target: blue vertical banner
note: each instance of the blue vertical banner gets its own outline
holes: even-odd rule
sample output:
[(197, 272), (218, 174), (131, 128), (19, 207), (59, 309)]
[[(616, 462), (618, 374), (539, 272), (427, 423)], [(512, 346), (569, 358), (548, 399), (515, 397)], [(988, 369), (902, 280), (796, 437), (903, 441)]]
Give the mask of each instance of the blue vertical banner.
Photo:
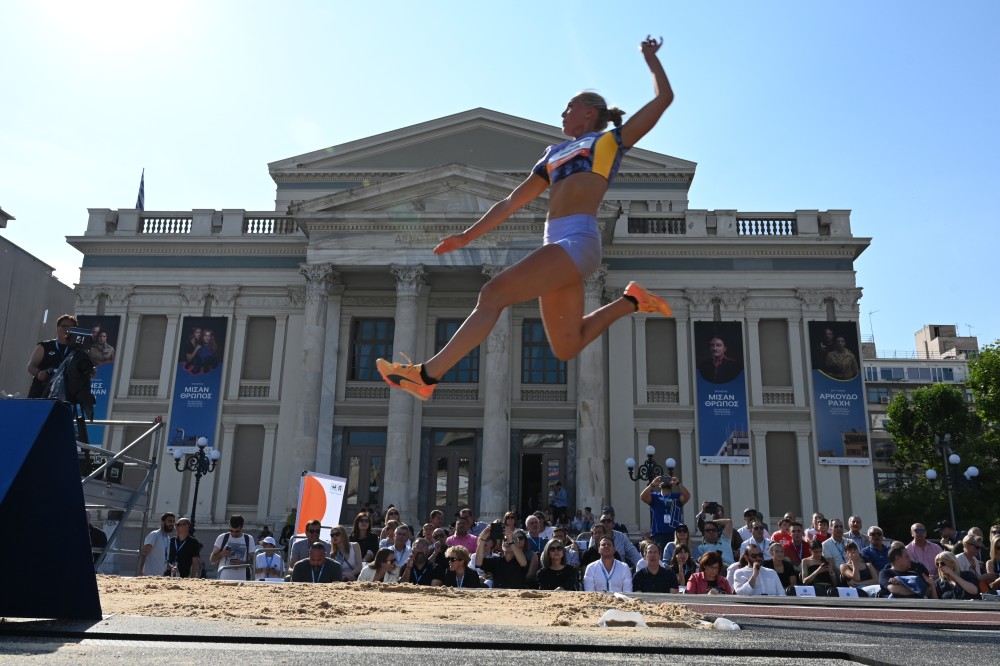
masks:
[(750, 464), (750, 449), (748, 409), (742, 322), (694, 321), (694, 357), (696, 361), (696, 385), (699, 463), (707, 464)]
[(860, 371), (859, 337), (856, 322), (837, 322), (813, 321), (808, 324), (812, 363), (812, 387), (815, 423), (815, 436), (819, 463), (831, 465), (870, 465), (871, 461), (862, 375)]
[[(108, 418), (111, 400), (120, 326), (120, 316), (97, 316), (83, 315), (78, 317), (79, 327), (90, 330), (93, 340), (92, 348), (87, 352), (95, 368), (95, 373), (91, 381), (91, 390), (95, 399), (94, 416), (95, 420), (104, 420)], [(87, 425), (87, 432), (89, 443), (96, 446), (104, 446), (105, 426)]]
[(181, 447), (182, 451), (194, 453), (198, 437), (207, 437), (210, 447), (216, 447), (215, 436), (219, 410), (222, 402), (223, 360), (228, 321), (223, 317), (185, 317), (182, 326), (172, 401), (167, 451), (172, 454), (175, 448)]

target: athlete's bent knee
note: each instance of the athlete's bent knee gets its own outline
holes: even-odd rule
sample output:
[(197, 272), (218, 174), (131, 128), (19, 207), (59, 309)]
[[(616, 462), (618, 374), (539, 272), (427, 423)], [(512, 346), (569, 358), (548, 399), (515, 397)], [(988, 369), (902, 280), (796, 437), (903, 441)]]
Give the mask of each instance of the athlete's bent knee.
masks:
[(569, 341), (563, 341), (559, 343), (550, 343), (554, 356), (561, 361), (567, 362), (574, 358), (579, 353), (580, 349), (579, 344)]

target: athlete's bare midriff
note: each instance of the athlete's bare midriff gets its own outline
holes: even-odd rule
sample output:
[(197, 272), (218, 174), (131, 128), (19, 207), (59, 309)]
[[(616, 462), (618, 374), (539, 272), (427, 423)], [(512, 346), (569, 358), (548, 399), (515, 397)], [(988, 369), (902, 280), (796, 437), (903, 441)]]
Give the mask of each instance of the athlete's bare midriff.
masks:
[(598, 209), (608, 188), (608, 181), (601, 175), (589, 172), (579, 172), (568, 176), (551, 186), (548, 219), (555, 219), (578, 214), (592, 215), (596, 217)]

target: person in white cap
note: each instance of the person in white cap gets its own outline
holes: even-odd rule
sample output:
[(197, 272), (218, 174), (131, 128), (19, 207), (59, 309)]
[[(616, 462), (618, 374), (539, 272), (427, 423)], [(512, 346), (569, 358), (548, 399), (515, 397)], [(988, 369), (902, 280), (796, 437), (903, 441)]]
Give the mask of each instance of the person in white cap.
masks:
[(261, 540), (261, 544), (265, 552), (260, 553), (256, 556), (255, 563), (256, 579), (261, 580), (268, 578), (279, 578), (284, 576), (285, 568), (283, 559), (280, 553), (277, 549), (277, 544), (273, 537), (268, 536)]

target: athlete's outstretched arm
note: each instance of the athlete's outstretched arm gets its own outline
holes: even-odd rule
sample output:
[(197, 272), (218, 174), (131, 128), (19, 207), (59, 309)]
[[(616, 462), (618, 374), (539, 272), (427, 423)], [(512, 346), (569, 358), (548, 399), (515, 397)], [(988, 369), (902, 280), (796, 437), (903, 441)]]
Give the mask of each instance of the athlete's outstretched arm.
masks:
[(533, 173), (524, 181), (507, 197), (493, 205), (476, 223), (463, 232), (446, 237), (434, 248), (434, 254), (444, 254), (461, 248), (498, 226), (525, 205), (543, 193), (549, 184), (544, 178)]
[(656, 54), (663, 43), (662, 37), (658, 40), (648, 37), (641, 43), (640, 48), (654, 78), (654, 98), (633, 115), (622, 127), (622, 141), (625, 146), (631, 147), (650, 131), (673, 101), (674, 95), (662, 65)]

